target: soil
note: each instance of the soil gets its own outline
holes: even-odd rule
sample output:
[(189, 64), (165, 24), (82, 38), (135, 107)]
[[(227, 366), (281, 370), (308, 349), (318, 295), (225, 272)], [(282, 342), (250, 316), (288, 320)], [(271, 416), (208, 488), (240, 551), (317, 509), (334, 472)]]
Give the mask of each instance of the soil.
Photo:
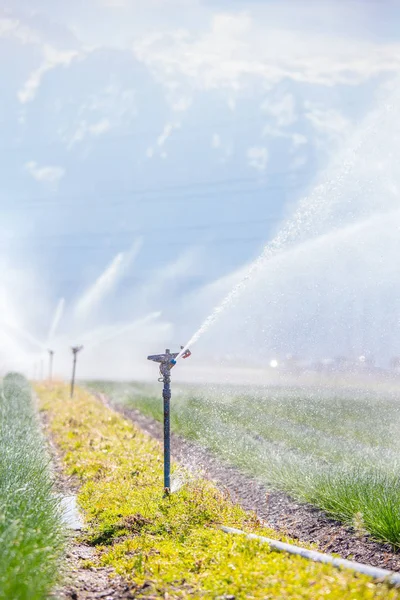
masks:
[[(96, 554), (96, 549), (85, 542), (85, 531), (70, 531), (67, 543), (66, 560), (63, 570), (63, 585), (53, 591), (52, 600), (122, 600), (143, 597), (139, 591), (133, 589), (120, 577), (115, 574), (113, 568), (103, 568), (87, 567), (87, 561), (95, 562)], [(60, 453), (52, 437), (48, 424), (45, 413), (40, 413), (42, 425), (47, 441), (48, 447), (52, 460), (52, 467), (56, 492), (64, 496), (71, 496), (77, 493), (79, 489), (79, 483), (76, 478), (68, 477), (63, 470)]]
[[(243, 473), (236, 468), (223, 462), (199, 444), (189, 441), (176, 434), (171, 434), (171, 449), (173, 457), (179, 464), (191, 470), (201, 471), (202, 476), (214, 482), (219, 488), (228, 492), (233, 500), (247, 510), (253, 511), (272, 528), (278, 532), (283, 533), (302, 542), (314, 542), (322, 552), (339, 555), (343, 558), (395, 571), (400, 571), (400, 553), (394, 552), (389, 544), (375, 542), (369, 535), (357, 532), (352, 528), (330, 518), (319, 509), (296, 501), (284, 493), (271, 490), (266, 485)], [(158, 441), (162, 441), (163, 432), (161, 423), (143, 415), (137, 410), (110, 403), (104, 395), (98, 394), (102, 401), (128, 418)]]

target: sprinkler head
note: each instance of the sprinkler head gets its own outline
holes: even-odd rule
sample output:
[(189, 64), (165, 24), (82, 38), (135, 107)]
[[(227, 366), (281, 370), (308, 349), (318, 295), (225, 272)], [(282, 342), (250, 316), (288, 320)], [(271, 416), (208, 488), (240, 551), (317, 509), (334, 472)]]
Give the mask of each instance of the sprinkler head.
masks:
[[(165, 364), (173, 366), (177, 363), (177, 357), (179, 357), (179, 352), (175, 353), (171, 353), (168, 348), (164, 354), (152, 355), (148, 356), (147, 359), (161, 364)], [(190, 350), (186, 350), (181, 357), (185, 358), (189, 357), (191, 354)], [(181, 346), (181, 350), (185, 347)]]
[[(163, 376), (174, 367), (177, 363), (177, 359), (180, 355), (180, 352), (175, 353), (171, 353), (168, 348), (164, 354), (152, 355), (148, 356), (147, 359), (160, 364), (160, 371)], [(186, 350), (182, 356), (186, 358), (191, 355), (190, 351)], [(181, 346), (181, 350), (185, 347)]]

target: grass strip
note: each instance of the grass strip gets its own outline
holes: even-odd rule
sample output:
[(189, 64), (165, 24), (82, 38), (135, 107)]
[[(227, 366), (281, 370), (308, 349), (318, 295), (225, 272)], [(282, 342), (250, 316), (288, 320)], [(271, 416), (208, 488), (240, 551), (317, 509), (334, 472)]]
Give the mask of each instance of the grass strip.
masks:
[[(398, 407), (390, 400), (336, 398), (322, 395), (317, 408), (315, 398), (284, 396), (266, 398), (261, 402), (248, 396), (203, 396), (200, 389), (196, 397), (193, 392), (175, 393), (171, 422), (172, 430), (187, 438), (197, 441), (230, 463), (300, 500), (319, 507), (332, 517), (371, 535), (378, 541), (391, 544), (394, 549), (400, 549), (400, 487), (398, 441), (388, 423), (398, 424)], [(150, 386), (133, 384), (103, 383), (92, 383), (94, 389), (105, 392), (115, 404), (137, 408), (144, 414), (162, 421), (162, 404)], [(330, 439), (316, 435), (319, 427), (352, 431), (354, 420), (358, 415), (359, 419), (356, 430), (363, 440), (372, 435), (376, 425), (380, 424), (382, 430), (376, 440), (376, 448), (345, 446), (342, 436)], [(274, 416), (287, 416), (288, 424), (297, 424), (308, 415), (309, 431), (296, 431), (283, 423), (274, 423)], [(385, 453), (385, 447), (393, 446), (392, 454)], [(337, 413), (329, 406), (336, 403)], [(376, 419), (376, 414), (382, 415), (382, 422)]]
[(49, 459), (44, 448), (44, 443), (36, 413), (29, 384), (23, 377), (17, 374), (9, 374), (4, 378), (0, 398), (0, 600), (41, 600), (47, 598), (49, 593), (57, 579), (63, 542), (58, 503), (52, 492), (52, 483), (48, 468)]
[(38, 388), (42, 408), (47, 411), (53, 436), (62, 452), (68, 473), (79, 477), (82, 485), (78, 499), (88, 522), (90, 542), (98, 548), (98, 566), (111, 566), (136, 588), (138, 597), (173, 598), (219, 598), (290, 599), (316, 598), (343, 599), (400, 598), (400, 592), (383, 584), (374, 584), (367, 577), (275, 552), (256, 540), (229, 536), (217, 528), (222, 524), (273, 537), (277, 534), (262, 526), (255, 516), (235, 505), (209, 482), (194, 479), (167, 499), (162, 498), (162, 457), (160, 445), (120, 415), (83, 390), (78, 390), (74, 399), (70, 400), (66, 386)]

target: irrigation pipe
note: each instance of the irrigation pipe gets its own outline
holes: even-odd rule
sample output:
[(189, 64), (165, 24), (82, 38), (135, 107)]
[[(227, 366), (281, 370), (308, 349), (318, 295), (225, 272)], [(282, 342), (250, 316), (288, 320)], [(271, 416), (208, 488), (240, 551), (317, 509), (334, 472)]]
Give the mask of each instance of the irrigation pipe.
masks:
[(334, 557), (330, 555), (289, 544), (275, 540), (266, 537), (253, 534), (249, 534), (241, 530), (221, 525), (220, 529), (226, 533), (243, 535), (250, 539), (258, 540), (269, 545), (271, 549), (278, 551), (283, 551), (291, 554), (300, 556), (309, 560), (322, 563), (330, 564), (334, 567), (348, 569), (370, 576), (371, 578), (381, 580), (395, 586), (400, 586), (400, 573), (395, 573), (391, 571), (356, 562)]

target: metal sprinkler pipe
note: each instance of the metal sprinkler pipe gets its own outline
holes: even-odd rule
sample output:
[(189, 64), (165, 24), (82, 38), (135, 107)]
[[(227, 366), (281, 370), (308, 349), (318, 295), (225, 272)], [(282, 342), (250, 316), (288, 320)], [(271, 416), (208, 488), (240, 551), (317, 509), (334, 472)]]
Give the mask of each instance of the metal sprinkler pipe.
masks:
[(393, 586), (400, 587), (400, 574), (384, 569), (361, 563), (339, 558), (317, 551), (311, 550), (255, 534), (250, 534), (238, 529), (224, 526), (220, 526), (221, 530), (229, 534), (242, 535), (249, 539), (254, 539), (264, 543), (268, 544), (271, 550), (287, 552), (291, 554), (300, 556), (304, 558), (312, 561), (331, 565), (337, 568), (349, 569), (359, 573), (364, 574), (376, 580), (382, 580)]
[(77, 355), (83, 348), (83, 346), (75, 346), (77, 347), (72, 347), (73, 359), (73, 367), (72, 371), (71, 384), (70, 397), (72, 398), (74, 394), (75, 382), (76, 371)]
[[(169, 495), (171, 490), (170, 475), (171, 460), (170, 441), (170, 412), (171, 390), (170, 383), (171, 381), (170, 372), (176, 363), (177, 358), (180, 353), (171, 353), (168, 348), (164, 354), (153, 355), (147, 356), (148, 360), (159, 363), (160, 378), (157, 380), (163, 384), (163, 402), (164, 424), (164, 492), (165, 496)], [(189, 350), (182, 356), (186, 358), (191, 355)]]
[(48, 349), (49, 357), (49, 372), (48, 379), (49, 377), (49, 382), (52, 382), (53, 372), (53, 368), (54, 350)]

